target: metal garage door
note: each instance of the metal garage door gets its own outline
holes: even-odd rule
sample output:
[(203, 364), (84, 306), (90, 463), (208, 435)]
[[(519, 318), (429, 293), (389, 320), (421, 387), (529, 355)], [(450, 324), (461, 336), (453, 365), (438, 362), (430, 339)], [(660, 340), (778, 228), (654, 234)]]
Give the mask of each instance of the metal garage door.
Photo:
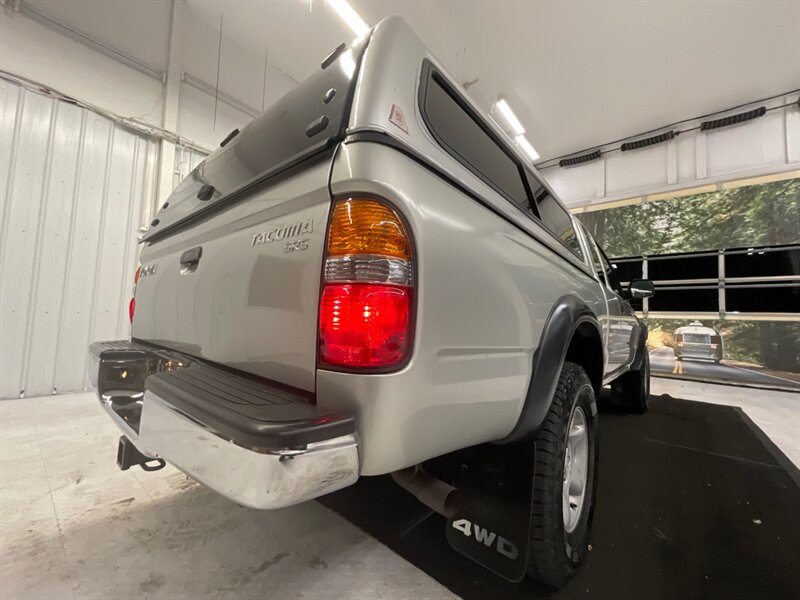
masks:
[(0, 398), (29, 396), (84, 389), (88, 385), (86, 348), (90, 340), (120, 338), (129, 335), (127, 308), (135, 268), (142, 202), (153, 202), (152, 170), (157, 152), (157, 142), (122, 128), (108, 119), (82, 107), (39, 94), (2, 79), (0, 83), (0, 309)]

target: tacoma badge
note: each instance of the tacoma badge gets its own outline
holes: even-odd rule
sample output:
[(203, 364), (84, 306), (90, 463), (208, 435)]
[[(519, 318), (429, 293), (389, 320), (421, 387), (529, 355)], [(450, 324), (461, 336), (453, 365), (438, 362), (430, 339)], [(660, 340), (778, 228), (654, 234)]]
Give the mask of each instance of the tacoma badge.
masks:
[(252, 234), (251, 239), (251, 246), (255, 246), (270, 243), (275, 241), (286, 240), (304, 234), (313, 233), (313, 219), (306, 220), (290, 225), (280, 227), (269, 231), (265, 231)]

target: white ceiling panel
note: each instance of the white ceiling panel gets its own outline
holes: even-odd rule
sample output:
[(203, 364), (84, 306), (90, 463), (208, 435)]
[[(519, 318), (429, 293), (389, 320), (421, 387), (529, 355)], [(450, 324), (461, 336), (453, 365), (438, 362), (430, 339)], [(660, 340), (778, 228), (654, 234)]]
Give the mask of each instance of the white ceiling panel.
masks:
[[(717, 0), (657, 1), (639, 0), (542, 2), (473, 0), (469, 1), (351, 0), (353, 6), (370, 25), (393, 13), (404, 17), (461, 82), (472, 82), (468, 92), (487, 110), (500, 95), (508, 100), (543, 159), (553, 157), (634, 134), (684, 118), (696, 116), (800, 87), (800, 3), (792, 0)], [(270, 61), (300, 80), (318, 67), (320, 60), (341, 41), (351, 38), (348, 28), (322, 0), (251, 1), (187, 0), (190, 8), (203, 19), (218, 26), (221, 13), (226, 33), (262, 55), (268, 45)]]

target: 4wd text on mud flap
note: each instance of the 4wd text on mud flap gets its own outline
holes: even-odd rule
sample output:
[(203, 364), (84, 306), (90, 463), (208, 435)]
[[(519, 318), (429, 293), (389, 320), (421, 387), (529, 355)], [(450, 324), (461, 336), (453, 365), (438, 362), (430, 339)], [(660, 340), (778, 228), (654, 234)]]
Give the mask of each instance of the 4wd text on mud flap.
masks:
[(512, 560), (516, 559), (518, 555), (518, 548), (514, 543), (501, 536), (465, 519), (459, 519), (452, 523), (453, 528), (458, 530), (468, 537), (474, 537), (477, 542), (480, 542), (487, 546), (492, 546), (496, 539), (496, 548), (497, 552)]

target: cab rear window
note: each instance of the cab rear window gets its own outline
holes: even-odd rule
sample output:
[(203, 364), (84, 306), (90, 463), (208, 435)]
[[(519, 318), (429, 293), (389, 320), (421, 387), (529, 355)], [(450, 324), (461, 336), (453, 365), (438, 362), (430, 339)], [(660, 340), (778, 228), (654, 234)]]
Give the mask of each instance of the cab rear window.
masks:
[(565, 244), (571, 251), (583, 261), (584, 257), (572, 219), (569, 214), (555, 198), (547, 187), (536, 177), (526, 169), (525, 173), (527, 177), (536, 210), (543, 225)]
[(711, 343), (711, 336), (704, 334), (698, 334), (687, 333), (683, 334), (679, 334), (679, 341), (686, 343), (695, 343), (706, 344)]

